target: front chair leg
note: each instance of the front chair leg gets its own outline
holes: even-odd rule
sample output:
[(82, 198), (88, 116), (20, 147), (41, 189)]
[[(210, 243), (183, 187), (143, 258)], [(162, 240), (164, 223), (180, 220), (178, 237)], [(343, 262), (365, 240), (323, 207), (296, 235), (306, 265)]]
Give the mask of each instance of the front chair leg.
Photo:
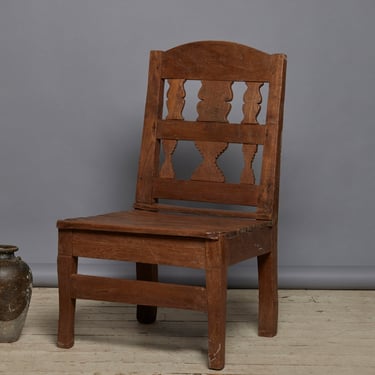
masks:
[(225, 364), (225, 351), (226, 329), (226, 309), (227, 287), (227, 271), (225, 267), (208, 270), (206, 272), (206, 287), (207, 297), (208, 319), (208, 360), (210, 369), (219, 370), (223, 369)]
[(71, 348), (74, 344), (74, 332), (75, 312), (76, 300), (70, 296), (70, 275), (77, 273), (77, 258), (72, 256), (58, 256), (57, 265), (58, 263), (59, 307), (58, 336), (57, 341), (57, 346), (61, 348)]
[(259, 295), (259, 307), (258, 322), (259, 320), (258, 332), (259, 336), (272, 337), (277, 334), (278, 316), (278, 292), (277, 259), (277, 254), (275, 250), (271, 252), (257, 257), (258, 265)]
[[(137, 280), (151, 281), (156, 282), (158, 281), (158, 265), (156, 264), (137, 263), (136, 268)], [(150, 324), (155, 322), (157, 315), (157, 306), (137, 305), (137, 319), (139, 323), (146, 324)]]

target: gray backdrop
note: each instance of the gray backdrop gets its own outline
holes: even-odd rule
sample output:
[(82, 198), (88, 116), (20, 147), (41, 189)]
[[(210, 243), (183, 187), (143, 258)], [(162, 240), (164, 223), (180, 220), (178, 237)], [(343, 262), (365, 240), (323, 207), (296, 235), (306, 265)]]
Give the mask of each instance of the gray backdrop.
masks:
[[(129, 208), (133, 202), (145, 96), (149, 49), (166, 49), (189, 41), (212, 39), (236, 41), (271, 53), (282, 52), (288, 54), (288, 64), (280, 207), (280, 286), (285, 287), (308, 288), (375, 288), (375, 262), (373, 233), (375, 205), (373, 197), (375, 189), (374, 162), (375, 126), (374, 122), (375, 52), (375, 2), (371, 0), (260, 0), (252, 1), (196, 0), (182, 1), (160, 0), (0, 0), (0, 243), (16, 244), (21, 248), (19, 253), (32, 267), (36, 285), (56, 285), (56, 219)], [(250, 261), (230, 269), (230, 286), (241, 287), (256, 286), (255, 263)], [(85, 261), (81, 268), (86, 272), (97, 270), (104, 274), (133, 274), (133, 265)], [(163, 278), (178, 277), (198, 282), (203, 276), (195, 272), (166, 268), (162, 270)]]

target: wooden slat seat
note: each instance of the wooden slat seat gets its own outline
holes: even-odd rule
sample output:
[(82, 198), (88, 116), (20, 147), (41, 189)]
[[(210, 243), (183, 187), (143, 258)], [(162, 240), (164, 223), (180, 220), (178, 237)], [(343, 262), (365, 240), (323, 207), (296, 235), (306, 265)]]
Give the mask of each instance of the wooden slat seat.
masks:
[(243, 232), (250, 232), (254, 230), (271, 226), (271, 222), (267, 221), (260, 221), (243, 218), (223, 217), (208, 215), (203, 215), (179, 213), (166, 213), (135, 210), (133, 211), (123, 211), (88, 217), (68, 219), (58, 221), (57, 225), (60, 230), (81, 230), (115, 232), (123, 232), (137, 234), (164, 235), (183, 237), (202, 238), (216, 240), (221, 236), (229, 236), (231, 237)]

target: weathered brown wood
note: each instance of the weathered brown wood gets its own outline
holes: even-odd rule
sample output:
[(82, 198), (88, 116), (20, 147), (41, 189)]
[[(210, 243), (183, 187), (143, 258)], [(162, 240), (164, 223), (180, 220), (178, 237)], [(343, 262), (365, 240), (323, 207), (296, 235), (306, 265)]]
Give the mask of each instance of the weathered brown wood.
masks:
[[(156, 282), (158, 281), (158, 264), (152, 264), (144, 263), (136, 262), (136, 272), (137, 280), (140, 280)], [(137, 307), (137, 314), (136, 312), (138, 322), (145, 324), (150, 324), (156, 321), (157, 313), (157, 306), (141, 305), (138, 304)]]
[(257, 145), (248, 144), (244, 144), (242, 147), (243, 156), (244, 160), (244, 166), (243, 170), (241, 174), (240, 182), (243, 184), (255, 184), (256, 181), (255, 176), (254, 169), (253, 171), (252, 164), (256, 153), (258, 148)]
[(72, 295), (76, 298), (127, 303), (179, 308), (201, 311), (207, 311), (206, 289), (203, 287), (172, 284), (135, 280), (111, 279), (113, 278), (84, 275), (72, 275), (71, 280)]
[(266, 127), (263, 125), (259, 125), (255, 124), (251, 126), (248, 125), (227, 123), (227, 124), (216, 122), (169, 120), (159, 120), (158, 122), (156, 134), (157, 138), (176, 140), (174, 139), (195, 141), (196, 140), (201, 141), (210, 139), (214, 142), (236, 143), (247, 144), (256, 144), (261, 145), (265, 143), (266, 135)]
[(184, 87), (185, 79), (168, 79), (169, 87), (167, 94), (167, 101), (166, 103), (168, 112), (166, 118), (169, 119), (178, 119), (183, 120), (183, 114), (182, 114), (185, 104), (185, 99), (186, 93)]
[[(264, 222), (259, 220), (248, 220), (238, 217), (217, 217), (217, 215), (183, 215), (178, 213), (166, 212), (160, 212), (144, 211), (136, 211), (123, 212), (123, 211), (89, 217), (63, 220), (58, 222), (58, 226), (60, 230), (74, 230), (76, 235), (79, 231), (83, 231), (82, 236), (87, 231), (94, 233), (98, 236), (107, 236), (110, 232), (117, 233), (119, 237), (114, 237), (114, 241), (122, 236), (135, 234), (144, 235), (153, 243), (154, 235), (160, 241), (164, 241), (166, 236), (170, 236), (170, 239), (174, 241), (176, 237), (186, 241), (188, 247), (191, 241), (198, 241), (201, 239), (206, 239), (217, 240), (220, 234), (234, 235), (240, 232), (251, 230), (262, 227)], [(97, 249), (101, 246), (99, 238), (95, 238), (98, 244)], [(196, 242), (194, 246), (198, 248), (200, 243)], [(117, 252), (115, 247), (112, 252)], [(75, 255), (76, 248), (73, 252)]]
[(223, 244), (228, 250), (229, 258), (228, 262), (230, 265), (238, 263), (247, 259), (260, 256), (268, 253), (273, 250), (272, 246), (271, 235), (272, 227), (268, 226), (264, 226), (264, 227), (252, 232), (242, 233), (240, 235), (228, 237), (223, 240)]
[(226, 326), (227, 283), (228, 253), (222, 246), (222, 241), (206, 242), (206, 261), (207, 265), (206, 274), (206, 278), (208, 318), (208, 365), (210, 369), (221, 370), (225, 365)]
[(269, 94), (266, 119), (268, 135), (263, 150), (262, 162), (261, 179), (260, 183), (262, 192), (259, 196), (258, 208), (258, 212), (277, 222), (279, 192), (280, 170), (281, 142), (281, 136), (283, 125), (283, 117), (286, 73), (286, 56), (281, 54), (271, 56), (275, 68), (269, 86)]
[(259, 113), (261, 109), (262, 96), (260, 90), (264, 83), (252, 82), (246, 82), (246, 90), (244, 94), (244, 103), (242, 107), (243, 112), (244, 116), (241, 123), (246, 124), (258, 124), (258, 120), (257, 118)]
[(142, 138), (142, 151), (139, 158), (137, 186), (136, 193), (136, 202), (152, 203), (154, 200), (152, 196), (152, 180), (154, 176), (154, 171), (159, 168), (160, 148), (160, 143), (156, 141), (156, 137), (154, 129), (158, 120), (162, 117), (163, 105), (164, 83), (161, 77), (161, 68), (162, 52), (158, 51), (151, 51), (150, 56), (150, 60), (148, 82), (148, 89), (146, 99), (143, 133)]
[(269, 237), (270, 251), (266, 254), (261, 255), (257, 257), (258, 267), (258, 286), (259, 290), (258, 325), (258, 334), (261, 336), (272, 337), (277, 334), (278, 316), (278, 275), (277, 262), (278, 264), (277, 255), (277, 225), (274, 225), (271, 229), (271, 234)]
[[(160, 236), (123, 235), (118, 233), (102, 233), (94, 231), (75, 231), (73, 242), (75, 255), (89, 258), (119, 260), (153, 264), (162, 264), (176, 266), (183, 266), (192, 268), (203, 269), (205, 266), (204, 249), (204, 242), (193, 238), (189, 239), (178, 237), (164, 238)], [(169, 254), (175, 253), (173, 257)]]
[[(58, 346), (68, 348), (74, 344), (74, 322), (75, 302), (77, 298), (131, 303), (137, 305), (137, 320), (142, 323), (151, 323), (156, 320), (157, 306), (172, 307), (203, 311), (208, 315), (208, 367), (221, 370), (225, 364), (227, 274), (229, 265), (254, 257), (258, 259), (259, 299), (259, 335), (272, 336), (276, 334), (278, 314), (277, 281), (277, 235), (280, 158), (286, 60), (284, 55), (271, 55), (236, 43), (207, 41), (191, 43), (166, 51), (151, 51), (144, 124), (139, 164), (134, 210), (115, 212), (95, 216), (58, 220), (59, 240), (58, 259), (59, 305)], [(78, 257), (136, 262), (137, 280), (128, 280), (78, 274)], [(158, 281), (158, 264), (204, 269), (206, 273), (206, 287), (162, 283)], [(194, 142), (202, 156), (202, 162), (187, 180), (177, 180), (173, 157), (179, 140)], [(239, 183), (227, 183), (223, 172), (218, 165), (218, 159), (231, 143), (243, 144), (243, 160), (238, 161), (243, 168)], [(185, 102), (185, 80), (200, 80), (202, 84), (197, 100), (198, 121), (185, 121), (182, 114)], [(243, 119), (240, 124), (229, 123), (227, 119), (233, 97), (232, 83), (243, 81), (247, 86), (243, 99)], [(261, 98), (260, 87), (265, 83), (269, 84), (265, 125), (259, 125), (257, 118), (260, 108)], [(252, 164), (258, 145), (262, 145), (262, 165), (259, 182), (255, 180)], [(183, 207), (184, 203), (179, 201), (202, 202), (219, 208)], [(176, 204), (159, 202), (159, 198), (178, 202)], [(169, 89), (164, 99), (164, 86), (168, 80)], [(236, 204), (247, 209), (235, 209)]]
[[(202, 86), (198, 94), (200, 101), (197, 105), (197, 110), (199, 115), (197, 121), (203, 121), (228, 122), (227, 117), (231, 108), (230, 102), (234, 96), (231, 88), (232, 82), (224, 81), (210, 81), (202, 80)], [(199, 151), (203, 158), (202, 162), (192, 174), (191, 179), (201, 181), (224, 182), (225, 176), (217, 164), (217, 158), (228, 148), (228, 143), (224, 142), (213, 142), (209, 137), (204, 141), (195, 141), (195, 145)]]
[(197, 103), (198, 121), (203, 121), (228, 122), (227, 117), (231, 109), (230, 101), (233, 99), (233, 95), (232, 86), (233, 82), (229, 81), (206, 80), (202, 80), (202, 85), (198, 93), (199, 102)]
[(154, 196), (158, 198), (193, 201), (239, 205), (255, 206), (258, 201), (258, 195), (259, 187), (256, 185), (234, 184), (224, 184), (214, 181), (197, 181), (171, 180), (159, 178), (155, 178), (154, 183)]
[[(247, 124), (247, 126), (251, 125), (250, 128), (254, 127), (254, 125), (258, 123), (257, 117), (261, 109), (260, 104), (262, 101), (262, 97), (260, 92), (260, 88), (264, 84), (255, 82), (246, 82), (247, 88), (244, 95), (244, 103), (242, 108), (243, 110), (244, 117), (241, 124)], [(244, 142), (242, 149), (244, 160), (244, 167), (241, 176), (240, 183), (255, 184), (255, 175), (252, 166), (253, 161), (257, 152), (259, 143), (253, 144), (245, 144)]]
[(74, 328), (75, 310), (76, 302), (75, 298), (71, 295), (70, 280), (71, 275), (77, 273), (78, 260), (73, 254), (72, 232), (70, 231), (59, 232), (59, 252), (57, 260), (59, 294), (59, 314), (58, 329), (57, 346), (64, 348), (71, 348), (74, 344)]
[[(167, 103), (168, 113), (166, 118), (169, 120), (183, 120), (182, 112), (185, 104), (185, 95), (184, 84), (185, 80), (170, 79), (168, 81), (170, 86), (167, 95)], [(175, 178), (175, 172), (173, 167), (172, 158), (173, 153), (177, 145), (177, 140), (173, 139), (162, 139), (162, 145), (165, 159), (163, 164), (160, 170), (160, 176), (164, 178)]]
[(198, 79), (203, 80), (250, 81), (265, 82), (271, 80), (275, 67), (268, 54), (246, 46), (230, 42), (212, 41), (204, 41), (190, 43), (170, 49), (163, 54), (162, 78), (176, 78), (192, 80)]
[[(159, 211), (183, 213), (187, 214), (206, 215), (214, 216), (229, 217), (239, 218), (258, 219), (258, 224), (262, 218), (259, 218), (259, 214), (251, 211), (238, 211), (227, 209), (201, 208), (196, 207), (184, 206), (165, 204), (161, 204), (157, 203), (148, 205), (148, 204), (137, 204), (133, 204), (137, 209), (150, 211), (155, 212)], [(272, 226), (272, 221), (261, 220), (261, 222), (267, 226)]]

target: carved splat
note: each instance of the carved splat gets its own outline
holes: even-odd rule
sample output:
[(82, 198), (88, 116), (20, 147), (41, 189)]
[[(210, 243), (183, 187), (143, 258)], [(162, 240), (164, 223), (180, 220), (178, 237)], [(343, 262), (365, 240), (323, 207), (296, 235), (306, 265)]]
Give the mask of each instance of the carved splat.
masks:
[(242, 147), (243, 157), (244, 163), (244, 167), (241, 174), (240, 182), (242, 183), (251, 184), (255, 184), (255, 176), (254, 171), (252, 166), (257, 150), (257, 145), (244, 144)]
[[(168, 112), (166, 118), (169, 119), (179, 119), (183, 120), (182, 112), (185, 104), (185, 100), (184, 100), (186, 93), (185, 94), (184, 84), (185, 80), (181, 79), (168, 79), (169, 88), (167, 94), (167, 99), (166, 104)], [(160, 170), (160, 177), (167, 178), (175, 178), (175, 172), (173, 167), (172, 156), (177, 146), (177, 140), (162, 140), (162, 144), (164, 155), (164, 162)]]
[(199, 116), (197, 120), (200, 121), (205, 121), (228, 122), (227, 117), (231, 109), (231, 105), (229, 102), (233, 99), (232, 82), (228, 81), (202, 81), (202, 85), (198, 93), (198, 97), (202, 100), (197, 104), (197, 109)]
[(168, 79), (169, 88), (167, 94), (167, 99), (166, 103), (168, 112), (166, 119), (183, 119), (182, 113), (185, 103), (185, 97), (186, 93), (184, 87), (185, 79)]
[[(230, 102), (234, 96), (231, 87), (233, 82), (227, 81), (202, 81), (202, 86), (197, 96), (202, 100), (197, 104), (198, 121), (229, 122), (227, 118), (231, 108)], [(225, 176), (217, 164), (217, 158), (228, 148), (228, 143), (222, 142), (195, 142), (195, 145), (203, 157), (203, 161), (193, 173), (191, 179), (196, 180), (221, 182), (225, 182)]]
[[(244, 94), (244, 103), (242, 107), (243, 112), (244, 116), (241, 124), (247, 124), (250, 126), (253, 124), (258, 124), (257, 117), (260, 111), (261, 107), (262, 98), (260, 90), (264, 83), (250, 82), (246, 82), (247, 88)], [(254, 171), (252, 166), (258, 147), (257, 145), (249, 144), (244, 144), (242, 148), (244, 163), (244, 167), (241, 174), (240, 182), (248, 184), (255, 184), (255, 176)]]
[(246, 82), (247, 89), (246, 90), (243, 97), (244, 103), (242, 107), (243, 112), (244, 116), (242, 122), (244, 124), (258, 124), (257, 118), (259, 113), (261, 109), (262, 97), (260, 89), (265, 83), (253, 82)]

